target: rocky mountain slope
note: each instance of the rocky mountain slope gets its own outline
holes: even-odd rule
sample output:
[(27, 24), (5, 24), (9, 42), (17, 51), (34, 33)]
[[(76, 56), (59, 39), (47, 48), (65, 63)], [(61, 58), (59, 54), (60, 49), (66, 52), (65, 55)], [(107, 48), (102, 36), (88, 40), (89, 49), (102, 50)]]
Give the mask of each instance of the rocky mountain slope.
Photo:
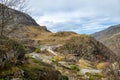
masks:
[[(61, 73), (59, 71), (55, 70), (53, 66), (49, 64), (45, 63), (41, 61), (36, 61), (35, 59), (28, 57), (25, 56), (25, 54), (29, 51), (33, 51), (35, 48), (32, 50), (27, 45), (27, 47), (23, 45), (23, 43), (31, 45), (30, 43), (31, 43), (35, 42), (31, 39), (34, 37), (35, 37), (42, 34), (40, 33), (50, 33), (46, 28), (45, 26), (41, 26), (36, 23), (34, 19), (27, 14), (22, 12), (11, 9), (5, 6), (2, 6), (7, 8), (8, 11), (9, 9), (9, 14), (12, 14), (12, 18), (6, 22), (4, 29), (4, 36), (0, 36), (0, 80), (19, 80), (17, 79), (26, 80), (61, 80), (63, 77)], [(0, 17), (0, 21), (2, 21), (1, 19), (1, 15)], [(27, 48), (28, 51), (26, 51)], [(1, 25), (0, 28), (1, 30)], [(1, 3), (0, 5), (1, 7)]]
[[(8, 7), (3, 5), (3, 7), (4, 7), (6, 8), (5, 15), (7, 18), (4, 19), (10, 19), (6, 21), (4, 29), (4, 35), (8, 36), (9, 37), (13, 37), (11, 38), (18, 39), (18, 37), (20, 41), (21, 37), (23, 39), (28, 39), (38, 35), (40, 35), (41, 32), (49, 32), (45, 26), (41, 26), (37, 24), (35, 20), (30, 16), (27, 14), (13, 9), (9, 8)], [(1, 22), (0, 23), (3, 21), (1, 20), (0, 20)], [(0, 6), (2, 5), (1, 3)], [(0, 19), (2, 18), (1, 16)]]
[(96, 38), (96, 39), (104, 44), (109, 48), (115, 53), (118, 55), (120, 55), (119, 53), (120, 51), (120, 24), (118, 25), (112, 26), (102, 31), (92, 34), (92, 36)]

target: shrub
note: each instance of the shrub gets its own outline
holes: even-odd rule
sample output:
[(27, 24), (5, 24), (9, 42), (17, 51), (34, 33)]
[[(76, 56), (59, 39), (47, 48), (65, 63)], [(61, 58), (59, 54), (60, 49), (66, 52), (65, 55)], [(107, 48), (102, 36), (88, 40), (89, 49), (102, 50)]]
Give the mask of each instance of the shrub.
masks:
[(33, 62), (38, 64), (41, 65), (43, 63), (39, 60), (34, 58), (32, 58)]
[(67, 76), (62, 76), (62, 80), (69, 80)]
[(52, 60), (55, 61), (61, 61), (62, 59), (62, 57), (58, 56), (54, 56)]
[(71, 65), (70, 68), (71, 70), (80, 71), (79, 66), (75, 65)]
[(99, 69), (103, 69), (109, 65), (109, 63), (107, 62), (102, 62), (104, 63), (100, 63), (96, 65), (96, 68)]
[(39, 80), (39, 76), (38, 78), (37, 75), (38, 77), (37, 72), (41, 71), (42, 73), (44, 71), (44, 67), (42, 66), (32, 66), (30, 67), (25, 67), (23, 68), (24, 72), (24, 79), (29, 80)]
[(17, 46), (17, 52), (20, 53), (25, 53), (25, 49), (23, 45), (22, 46), (21, 44)]
[(87, 80), (102, 80), (103, 76), (97, 73), (95, 74), (89, 73), (91, 72), (86, 72), (85, 74), (87, 77), (86, 76)]
[(1, 78), (0, 79), (1, 80), (5, 80), (7, 79)]
[(82, 58), (79, 60), (79, 67), (81, 68), (85, 68), (92, 67), (88, 60), (86, 60)]
[(36, 48), (35, 51), (36, 53), (40, 53), (41, 52), (39, 48)]
[(40, 61), (34, 58), (33, 59), (34, 64), (35, 63), (39, 63)]
[[(2, 70), (0, 73), (0, 77), (4, 77), (9, 76), (9, 75), (14, 76), (14, 73), (18, 71), (19, 70), (21, 70), (17, 67), (11, 67), (10, 69)], [(2, 80), (2, 79), (1, 78), (1, 80)], [(4, 79), (3, 78), (3, 80), (4, 80)]]

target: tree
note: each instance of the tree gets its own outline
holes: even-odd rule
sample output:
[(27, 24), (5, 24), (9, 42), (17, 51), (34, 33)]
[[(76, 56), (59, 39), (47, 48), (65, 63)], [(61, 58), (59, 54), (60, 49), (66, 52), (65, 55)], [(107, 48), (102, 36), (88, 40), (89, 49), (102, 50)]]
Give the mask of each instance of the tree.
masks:
[[(6, 25), (8, 25), (9, 22), (13, 19), (14, 16), (14, 14), (13, 14), (11, 9), (19, 10), (19, 11), (24, 12), (26, 10), (27, 4), (26, 4), (27, 0), (0, 0), (0, 34), (2, 37), (4, 34), (3, 34), (4, 33), (4, 29)], [(12, 8), (10, 9), (10, 8)]]

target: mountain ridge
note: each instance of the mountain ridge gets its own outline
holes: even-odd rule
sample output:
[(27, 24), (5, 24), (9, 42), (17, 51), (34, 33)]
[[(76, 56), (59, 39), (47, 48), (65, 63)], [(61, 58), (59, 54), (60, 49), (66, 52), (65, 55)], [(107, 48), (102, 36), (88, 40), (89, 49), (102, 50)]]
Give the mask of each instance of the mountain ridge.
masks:
[[(102, 37), (107, 36), (108, 37), (112, 35), (120, 32), (120, 24), (112, 26), (111, 26), (106, 29), (103, 30), (92, 34), (92, 36), (96, 38), (96, 39), (100, 39)], [(113, 32), (113, 30), (114, 30), (114, 31)]]
[[(16, 37), (19, 38), (23, 38), (25, 37), (20, 35), (29, 35), (28, 30), (27, 32), (26, 26), (28, 26), (32, 27), (32, 28), (37, 30), (38, 29), (40, 30), (38, 31), (51, 32), (47, 30), (46, 26), (41, 26), (38, 24), (36, 22), (32, 17), (27, 14), (17, 10), (15, 10), (3, 5), (3, 7), (4, 7), (8, 10), (4, 12), (7, 14), (4, 15), (8, 16), (8, 14), (9, 14), (13, 17), (9, 19), (11, 20), (8, 20), (3, 29), (3, 34), (9, 37), (16, 38)], [(34, 32), (36, 35), (38, 34)], [(10, 13), (7, 13), (8, 11)], [(0, 5), (2, 5), (1, 3)], [(27, 36), (26, 37), (27, 39)]]
[(116, 55), (120, 55), (119, 53), (120, 51), (120, 24), (116, 25), (115, 25), (108, 28), (102, 31), (92, 34), (93, 37), (96, 38), (96, 39), (104, 44), (106, 45), (104, 46), (106, 46), (112, 50)]

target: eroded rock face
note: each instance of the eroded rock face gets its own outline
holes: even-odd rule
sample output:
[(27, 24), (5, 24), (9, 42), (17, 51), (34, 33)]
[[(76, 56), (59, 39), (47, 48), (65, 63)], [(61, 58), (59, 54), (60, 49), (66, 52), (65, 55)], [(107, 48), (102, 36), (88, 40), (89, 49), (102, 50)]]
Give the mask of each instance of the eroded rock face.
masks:
[(14, 42), (14, 41), (7, 38), (1, 38), (0, 36), (0, 69), (11, 66), (17, 64), (17, 62), (21, 61), (24, 57), (25, 52), (24, 47), (16, 42)]

